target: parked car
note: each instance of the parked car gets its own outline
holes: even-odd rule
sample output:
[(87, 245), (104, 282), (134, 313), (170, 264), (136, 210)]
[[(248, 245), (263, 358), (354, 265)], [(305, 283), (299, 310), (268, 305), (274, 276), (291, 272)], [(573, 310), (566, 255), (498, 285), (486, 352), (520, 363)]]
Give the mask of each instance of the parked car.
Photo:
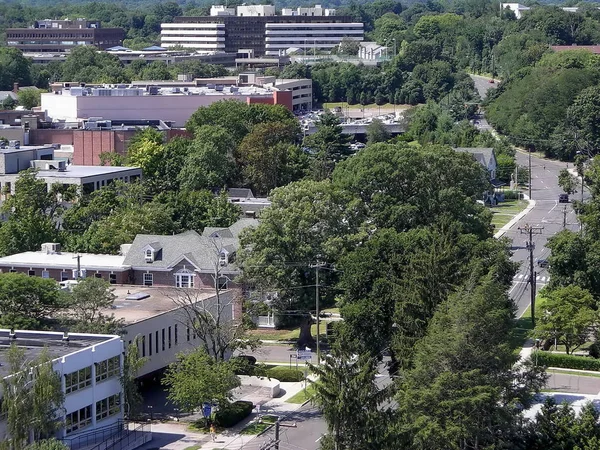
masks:
[(538, 267), (543, 268), (545, 268), (549, 267), (549, 263), (547, 259), (538, 259), (537, 262)]
[(569, 203), (569, 198), (568, 194), (560, 194), (559, 197), (559, 203)]

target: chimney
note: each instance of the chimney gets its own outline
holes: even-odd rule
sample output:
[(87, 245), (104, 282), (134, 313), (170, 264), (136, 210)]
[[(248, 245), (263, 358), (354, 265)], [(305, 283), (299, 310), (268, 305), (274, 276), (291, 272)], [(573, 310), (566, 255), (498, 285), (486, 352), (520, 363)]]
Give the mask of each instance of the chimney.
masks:
[(13, 85), (13, 91), (16, 95), (18, 92), (19, 88), (19, 84), (18, 82), (14, 82)]

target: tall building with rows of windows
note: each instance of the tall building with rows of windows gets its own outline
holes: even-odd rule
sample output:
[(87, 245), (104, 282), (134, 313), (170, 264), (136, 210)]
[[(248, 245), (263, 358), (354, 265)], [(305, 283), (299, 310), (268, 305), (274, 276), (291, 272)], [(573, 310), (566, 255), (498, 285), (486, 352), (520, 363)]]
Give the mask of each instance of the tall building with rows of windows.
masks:
[(293, 50), (309, 54), (324, 51), (330, 51), (344, 39), (362, 41), (364, 36), (363, 24), (355, 22), (348, 16), (336, 16), (335, 10), (322, 8), (319, 4), (313, 8), (283, 9), (281, 15), (276, 15), (274, 7), (269, 5), (254, 5), (250, 6), (240, 6), (236, 9), (213, 5), (210, 16), (196, 17), (176, 17), (173, 23), (162, 23), (161, 28), (161, 45), (166, 48), (171, 47), (184, 47), (206, 52), (244, 53), (254, 57), (285, 54)]
[[(123, 419), (123, 393), (120, 378), (123, 365), (123, 342), (119, 336), (31, 331), (0, 329), (0, 346), (5, 347), (15, 345), (24, 350), (26, 359), (34, 360), (43, 349), (47, 349), (53, 360), (54, 370), (60, 375), (64, 396), (63, 414), (59, 419), (62, 425), (57, 434), (59, 438), (70, 438), (96, 429), (109, 427), (116, 424)], [(7, 352), (0, 352), (0, 376), (5, 377), (9, 375), (10, 364), (4, 360)], [(6, 421), (0, 417), (0, 439), (6, 439)]]

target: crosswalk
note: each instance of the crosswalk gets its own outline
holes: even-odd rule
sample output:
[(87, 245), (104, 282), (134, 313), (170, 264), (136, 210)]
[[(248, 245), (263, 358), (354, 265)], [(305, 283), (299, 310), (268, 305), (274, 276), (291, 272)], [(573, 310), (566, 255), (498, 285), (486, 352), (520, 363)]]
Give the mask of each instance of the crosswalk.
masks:
[[(521, 273), (514, 276), (513, 280), (519, 282), (519, 281), (523, 281), (527, 282), (529, 278), (529, 276), (530, 275)], [(538, 275), (537, 277), (536, 275), (536, 282), (547, 283), (550, 281), (550, 276), (542, 276)]]

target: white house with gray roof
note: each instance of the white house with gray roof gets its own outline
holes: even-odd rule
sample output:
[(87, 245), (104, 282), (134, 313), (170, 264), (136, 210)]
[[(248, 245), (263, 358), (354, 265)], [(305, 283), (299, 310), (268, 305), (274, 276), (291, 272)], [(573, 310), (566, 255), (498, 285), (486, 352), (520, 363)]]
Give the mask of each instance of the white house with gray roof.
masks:
[(497, 162), (495, 153), (493, 148), (475, 148), (455, 148), (455, 151), (463, 152), (472, 154), (475, 159), (487, 170), (489, 174), (490, 180), (496, 180)]

